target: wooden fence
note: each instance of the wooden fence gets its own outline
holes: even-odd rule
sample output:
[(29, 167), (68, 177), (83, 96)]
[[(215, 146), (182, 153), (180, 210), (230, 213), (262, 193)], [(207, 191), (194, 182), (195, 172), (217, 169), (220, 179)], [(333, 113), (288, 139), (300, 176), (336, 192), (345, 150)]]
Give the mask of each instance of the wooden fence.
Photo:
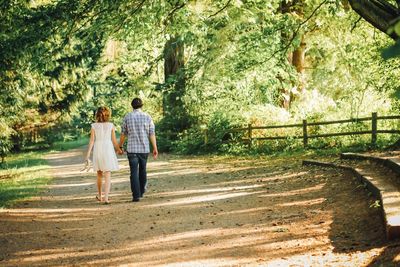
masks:
[[(371, 144), (374, 145), (376, 144), (377, 138), (378, 133), (400, 134), (400, 130), (378, 130), (378, 120), (385, 120), (400, 119), (400, 116), (396, 115), (392, 116), (378, 116), (375, 111), (371, 116), (372, 117), (368, 117), (353, 119), (332, 121), (314, 122), (308, 122), (307, 120), (303, 120), (303, 122), (298, 124), (281, 125), (261, 126), (253, 126), (250, 124), (244, 128), (240, 128), (230, 129), (227, 133), (243, 132), (247, 132), (247, 137), (240, 140), (248, 143), (249, 148), (251, 148), (253, 140), (276, 140), (292, 138), (299, 139), (303, 139), (303, 143), (304, 147), (308, 147), (308, 140), (311, 138), (319, 138), (339, 136), (354, 135), (358, 135), (371, 134)], [(370, 130), (363, 131), (343, 132), (335, 133), (313, 134), (308, 134), (309, 127), (323, 125), (336, 124), (351, 123), (362, 122), (363, 121), (371, 121), (371, 126)], [(283, 128), (297, 128), (302, 128), (302, 135), (296, 136), (279, 136), (257, 137), (253, 137), (253, 130), (263, 130)]]

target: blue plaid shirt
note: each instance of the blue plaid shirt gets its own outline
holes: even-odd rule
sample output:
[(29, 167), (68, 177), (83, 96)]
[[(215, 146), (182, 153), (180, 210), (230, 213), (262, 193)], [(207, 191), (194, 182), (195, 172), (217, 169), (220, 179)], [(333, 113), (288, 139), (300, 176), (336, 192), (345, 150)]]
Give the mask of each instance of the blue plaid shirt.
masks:
[(124, 117), (121, 129), (122, 133), (128, 138), (127, 153), (150, 153), (149, 136), (155, 134), (155, 128), (154, 124), (150, 115), (146, 113), (141, 111), (140, 109), (137, 109), (129, 113)]

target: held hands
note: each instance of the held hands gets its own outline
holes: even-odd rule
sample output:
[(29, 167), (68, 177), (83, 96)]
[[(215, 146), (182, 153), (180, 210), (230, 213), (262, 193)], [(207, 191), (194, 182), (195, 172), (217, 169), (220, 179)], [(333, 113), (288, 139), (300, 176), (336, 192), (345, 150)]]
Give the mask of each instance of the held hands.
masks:
[(117, 150), (117, 154), (122, 155), (124, 154), (123, 148), (122, 147), (118, 147)]

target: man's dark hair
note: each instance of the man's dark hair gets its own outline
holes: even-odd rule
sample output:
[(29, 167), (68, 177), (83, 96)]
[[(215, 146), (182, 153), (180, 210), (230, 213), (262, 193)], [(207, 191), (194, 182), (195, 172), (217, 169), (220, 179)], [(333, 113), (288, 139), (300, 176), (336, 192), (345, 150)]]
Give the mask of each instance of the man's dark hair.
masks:
[(139, 98), (134, 98), (131, 103), (132, 108), (134, 109), (138, 109), (142, 107), (143, 105), (143, 103), (141, 99)]

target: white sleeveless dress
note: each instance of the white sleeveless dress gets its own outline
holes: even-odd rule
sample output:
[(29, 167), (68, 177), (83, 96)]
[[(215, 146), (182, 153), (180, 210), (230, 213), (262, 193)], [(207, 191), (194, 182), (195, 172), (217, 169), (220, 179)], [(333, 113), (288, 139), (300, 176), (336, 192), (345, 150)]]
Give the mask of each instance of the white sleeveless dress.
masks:
[(92, 128), (95, 132), (95, 139), (93, 151), (93, 171), (114, 171), (119, 170), (118, 162), (117, 158), (112, 141), (111, 136), (112, 130), (114, 127), (113, 123), (107, 122), (103, 123), (93, 123)]

